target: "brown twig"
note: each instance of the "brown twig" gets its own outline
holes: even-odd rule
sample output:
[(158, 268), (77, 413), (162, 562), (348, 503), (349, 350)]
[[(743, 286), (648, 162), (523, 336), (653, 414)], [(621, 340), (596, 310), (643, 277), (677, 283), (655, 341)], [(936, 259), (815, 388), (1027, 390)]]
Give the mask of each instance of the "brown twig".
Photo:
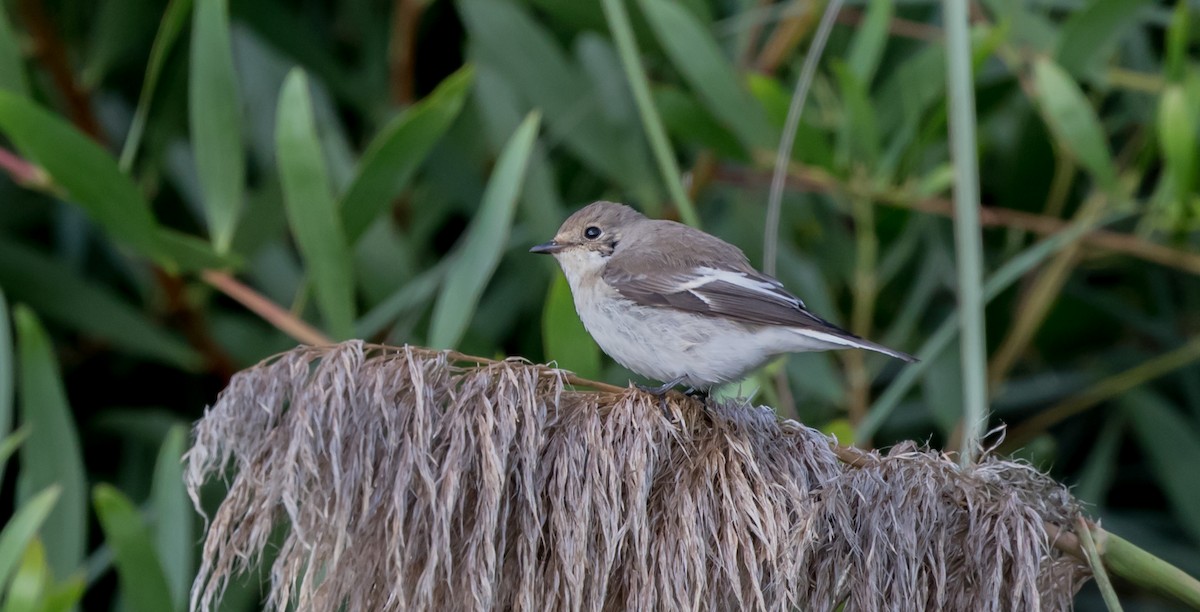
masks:
[[(939, 27), (894, 16), (890, 21), (888, 28), (889, 33), (894, 36), (930, 42), (935, 41), (941, 41), (943, 37), (943, 30)], [(853, 8), (844, 8), (837, 18), (837, 22), (844, 25), (856, 26), (861, 24), (864, 14), (861, 9)]]
[(213, 270), (204, 270), (201, 275), (204, 281), (241, 304), (280, 330), (301, 343), (315, 346), (333, 344), (333, 341), (318, 330), (247, 286), (225, 273)]
[(825, 2), (819, 8), (813, 3), (807, 3), (809, 8), (802, 12), (785, 17), (776, 27), (763, 47), (754, 63), (755, 71), (765, 74), (773, 74), (778, 67), (791, 53), (804, 37), (815, 25), (822, 11), (817, 9), (823, 9)]
[(86, 134), (98, 142), (104, 144), (106, 139), (92, 107), (89, 95), (78, 83), (71, 68), (68, 50), (45, 11), (40, 0), (19, 0), (18, 10), (34, 43), (34, 56), (50, 74), (56, 88), (63, 96), (71, 121)]
[(1200, 335), (1185, 344), (1171, 351), (1148, 360), (1134, 367), (1104, 379), (1095, 385), (1040, 412), (1011, 429), (1000, 449), (1005, 452), (1017, 449), (1032, 438), (1065, 419), (1085, 411), (1107, 400), (1118, 396), (1149, 381), (1167, 374), (1200, 359)]
[(394, 0), (391, 27), (391, 38), (389, 46), (389, 79), (392, 101), (405, 106), (411, 104), (415, 101), (415, 73), (417, 28), (425, 5), (421, 0)]
[(189, 343), (204, 356), (209, 368), (227, 381), (237, 372), (238, 368), (233, 360), (211, 335), (205, 318), (188, 304), (185, 284), (181, 278), (167, 273), (156, 266), (153, 273), (166, 294), (168, 312), (178, 323)]
[[(953, 216), (953, 203), (942, 197), (919, 197), (902, 189), (883, 190), (842, 182), (823, 170), (802, 164), (793, 164), (789, 172), (789, 184), (793, 189), (821, 192), (841, 192), (868, 197), (875, 202), (905, 209), (948, 217)], [(1092, 247), (1132, 256), (1165, 266), (1200, 275), (1200, 255), (1146, 241), (1136, 236), (1105, 230), (1094, 230), (1082, 237), (1083, 242)], [(982, 226), (1022, 229), (1040, 235), (1050, 235), (1065, 230), (1071, 222), (1051, 217), (1005, 208), (984, 206), (979, 210)], [(766, 173), (725, 166), (717, 171), (717, 180), (736, 183), (760, 185), (770, 180)]]

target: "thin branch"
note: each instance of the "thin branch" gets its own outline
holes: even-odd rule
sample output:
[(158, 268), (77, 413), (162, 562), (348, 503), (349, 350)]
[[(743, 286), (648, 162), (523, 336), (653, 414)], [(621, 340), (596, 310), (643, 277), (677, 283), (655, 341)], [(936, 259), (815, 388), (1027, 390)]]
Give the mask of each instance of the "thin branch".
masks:
[(389, 82), (393, 102), (404, 105), (412, 104), (415, 100), (415, 74), (417, 29), (426, 4), (421, 0), (394, 0), (391, 27), (391, 38), (389, 46)]
[(63, 95), (71, 121), (88, 136), (103, 144), (107, 141), (92, 106), (89, 94), (78, 83), (70, 65), (69, 52), (42, 5), (41, 0), (21, 0), (18, 4), (18, 11), (34, 43), (34, 56), (49, 73), (56, 88)]
[(1095, 385), (1039, 413), (1011, 429), (1001, 448), (1005, 450), (1014, 450), (1051, 427), (1068, 418), (1092, 408), (1104, 401), (1118, 396), (1149, 381), (1167, 374), (1200, 359), (1200, 336), (1196, 336), (1185, 344), (1167, 353), (1157, 356), (1134, 367), (1104, 379)]
[[(878, 189), (873, 186), (842, 182), (822, 169), (793, 162), (789, 170), (789, 187), (826, 193), (841, 192), (851, 196), (866, 197), (875, 202), (909, 210), (950, 217), (954, 215), (952, 202), (942, 197), (920, 197), (903, 188)], [(1106, 230), (1095, 230), (1083, 237), (1083, 242), (1092, 247), (1128, 255), (1200, 276), (1200, 255), (1147, 241), (1137, 236)], [(1006, 208), (980, 206), (980, 223), (984, 226), (1022, 229), (1040, 235), (1052, 235), (1064, 230), (1070, 225), (1071, 221)], [(723, 165), (717, 172), (717, 180), (728, 183), (760, 185), (770, 179), (763, 173)]]
[(333, 341), (318, 330), (286, 310), (275, 304), (254, 290), (225, 273), (213, 270), (206, 270), (200, 275), (205, 282), (237, 301), (284, 333), (301, 343), (316, 346), (333, 344)]

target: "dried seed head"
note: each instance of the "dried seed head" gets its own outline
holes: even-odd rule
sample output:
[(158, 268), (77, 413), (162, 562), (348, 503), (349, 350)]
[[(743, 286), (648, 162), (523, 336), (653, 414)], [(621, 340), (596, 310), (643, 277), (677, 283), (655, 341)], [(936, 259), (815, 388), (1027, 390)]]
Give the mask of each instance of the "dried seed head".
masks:
[(409, 347), (389, 348), (354, 342), (323, 348), (298, 348), (238, 374), (195, 428), (186, 481), (198, 509), (200, 485), (231, 468), (237, 473), (209, 525), (190, 606), (201, 611), (215, 608), (229, 580), (261, 560), (270, 540), (273, 552), (269, 608), (310, 610), (505, 609), (656, 609), (747, 608), (829, 610), (846, 601), (846, 610), (904, 609), (1067, 610), (1087, 570), (1048, 545), (1044, 524), (1067, 525), (1079, 510), (1063, 488), (1027, 466), (990, 457), (966, 470), (932, 452), (904, 445), (855, 469), (838, 462), (825, 435), (791, 421), (779, 421), (769, 409), (731, 402), (703, 409), (689, 400), (671, 399), (667, 419), (657, 401), (638, 391), (602, 394), (564, 390), (564, 372), (516, 361), (464, 368), (446, 354)]

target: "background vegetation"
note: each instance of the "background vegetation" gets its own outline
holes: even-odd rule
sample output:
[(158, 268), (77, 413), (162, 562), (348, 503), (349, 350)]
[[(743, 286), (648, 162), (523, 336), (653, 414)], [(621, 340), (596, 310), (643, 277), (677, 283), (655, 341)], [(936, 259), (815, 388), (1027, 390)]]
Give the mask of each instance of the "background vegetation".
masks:
[[(821, 57), (797, 134), (779, 223), (767, 223), (769, 175), (793, 88), (821, 17), (821, 2), (512, 0), (293, 0), (12, 0), (0, 3), (0, 434), (0, 462), (16, 456), (0, 490), (10, 517), (0, 537), (0, 588), (10, 609), (181, 609), (194, 571), (200, 532), (179, 478), (187, 428), (236, 371), (299, 342), (356, 337), (558, 362), (584, 376), (623, 384), (630, 376), (603, 357), (581, 328), (554, 262), (526, 254), (577, 207), (601, 197), (628, 202), (655, 216), (682, 218), (735, 243), (762, 262), (765, 229), (779, 234), (776, 274), (815, 310), (858, 333), (923, 357), (910, 368), (861, 352), (791, 356), (729, 393), (753, 393), (786, 415), (868, 446), (913, 439), (956, 450), (962, 439), (962, 377), (958, 352), (943, 22), (936, 0), (848, 0)], [(986, 0), (971, 4), (981, 189), (991, 422), (1012, 425), (1001, 450), (1017, 452), (1071, 485), (1109, 529), (1199, 575), (1200, 355), (1200, 7), (1147, 0)], [(258, 588), (250, 579), (225, 601), (229, 610), (255, 609)], [(1161, 601), (1126, 590), (1126, 607), (1159, 608)], [(664, 124), (666, 140), (647, 139), (646, 118)], [(679, 165), (686, 194), (659, 170)], [(608, 25), (621, 6), (630, 13), (629, 29)], [(1101, 605), (1087, 590), (1079, 606)]]

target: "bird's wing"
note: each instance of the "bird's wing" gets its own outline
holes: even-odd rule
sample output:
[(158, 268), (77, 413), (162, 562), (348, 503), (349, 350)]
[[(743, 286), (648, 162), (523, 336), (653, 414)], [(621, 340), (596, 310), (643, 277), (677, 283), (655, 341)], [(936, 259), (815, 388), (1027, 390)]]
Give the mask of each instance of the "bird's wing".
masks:
[(912, 356), (863, 339), (822, 319), (809, 311), (801, 300), (787, 291), (779, 281), (754, 269), (740, 249), (706, 233), (673, 222), (657, 221), (641, 236), (637, 244), (630, 244), (610, 258), (602, 275), (603, 280), (624, 297), (640, 305), (668, 308), (710, 316), (727, 318), (749, 324), (787, 326), (822, 342), (877, 351), (910, 362), (917, 360)]
[(823, 329), (841, 334), (847, 333), (808, 311), (801, 300), (787, 291), (779, 281), (751, 270), (734, 270), (702, 265), (680, 269), (638, 272), (616, 264), (621, 262), (613, 261), (607, 266), (603, 276), (604, 280), (624, 297), (642, 305), (673, 308), (705, 315), (725, 317), (747, 323), (790, 326)]

